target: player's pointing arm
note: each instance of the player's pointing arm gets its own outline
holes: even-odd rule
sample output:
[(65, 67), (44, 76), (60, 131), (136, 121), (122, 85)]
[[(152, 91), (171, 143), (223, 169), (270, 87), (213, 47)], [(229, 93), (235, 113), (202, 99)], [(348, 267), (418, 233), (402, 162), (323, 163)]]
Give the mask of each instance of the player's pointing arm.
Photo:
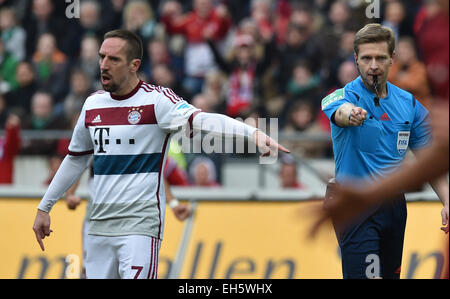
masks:
[[(279, 144), (274, 140), (258, 129), (250, 126), (244, 123), (221, 114), (213, 113), (199, 112), (193, 120), (193, 130), (199, 130), (222, 135), (226, 137), (231, 136), (246, 137), (256, 144), (261, 153), (261, 157), (271, 156), (272, 157), (276, 156), (279, 150), (288, 153), (291, 151)], [(209, 124), (220, 122), (223, 126), (210, 126)]]
[(164, 129), (172, 131), (176, 131), (180, 127), (189, 122), (189, 130), (209, 132), (220, 137), (246, 137), (257, 145), (263, 157), (270, 156), (276, 156), (279, 150), (289, 153), (289, 150), (281, 145), (261, 131), (244, 123), (221, 114), (215, 113), (210, 113), (202, 112), (198, 109), (177, 96), (169, 89), (161, 88), (161, 98), (155, 110), (159, 126)]

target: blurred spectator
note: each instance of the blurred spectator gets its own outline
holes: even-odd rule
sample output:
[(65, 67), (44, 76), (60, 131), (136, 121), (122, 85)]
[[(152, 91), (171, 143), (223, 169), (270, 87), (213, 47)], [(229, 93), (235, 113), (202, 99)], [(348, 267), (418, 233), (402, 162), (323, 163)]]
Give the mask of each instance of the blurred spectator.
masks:
[(83, 30), (83, 34), (92, 34), (101, 39), (106, 31), (102, 26), (101, 10), (102, 8), (99, 2), (94, 0), (86, 0), (81, 2), (80, 9), (80, 17), (79, 21), (81, 26)]
[(333, 62), (340, 53), (340, 51), (336, 51), (336, 45), (340, 45), (339, 44), (344, 34), (347, 30), (347, 25), (351, 16), (351, 12), (349, 7), (346, 1), (338, 0), (332, 3), (329, 11), (327, 15), (326, 23), (318, 35), (318, 40), (319, 38), (323, 57), (323, 63), (326, 67), (330, 67), (331, 63)]
[[(296, 62), (292, 71), (292, 77), (288, 80), (287, 93), (291, 99), (296, 98), (307, 98), (314, 99), (318, 98), (319, 94), (319, 90), (321, 79), (319, 75), (314, 73), (310, 65), (305, 61)], [(318, 102), (314, 104), (318, 106)]]
[(81, 43), (81, 51), (79, 57), (75, 62), (73, 66), (75, 68), (81, 69), (87, 76), (91, 85), (91, 87), (97, 90), (102, 88), (100, 80), (100, 69), (98, 64), (99, 60), (98, 52), (100, 48), (99, 40), (93, 35), (87, 34), (82, 38)]
[(41, 88), (48, 89), (56, 101), (61, 101), (66, 94), (67, 93), (68, 85), (67, 79), (69, 67), (67, 56), (58, 49), (55, 38), (52, 34), (46, 33), (39, 37), (37, 49), (33, 56), (33, 63), (35, 70), (36, 68), (38, 82)]
[(345, 27), (351, 16), (350, 8), (346, 2), (341, 0), (337, 0), (332, 3), (329, 10), (328, 17), (330, 24), (333, 28), (331, 29), (333, 30), (335, 34), (340, 35), (344, 32), (345, 28)]
[(311, 11), (301, 9), (295, 12), (295, 22), (291, 21), (287, 32), (286, 43), (280, 50), (278, 55), (279, 63), (279, 77), (278, 75), (279, 92), (285, 94), (287, 90), (287, 84), (292, 73), (294, 65), (293, 62), (304, 60), (309, 62), (313, 72), (317, 72), (320, 68), (321, 64), (320, 62), (322, 57), (320, 48), (316, 41), (313, 38), (313, 30), (312, 26), (313, 18)]
[(30, 13), (25, 14), (23, 26), (26, 32), (26, 57), (31, 58), (36, 50), (36, 46), (38, 43), (38, 38), (45, 33), (51, 33), (60, 42), (63, 38), (65, 29), (64, 23), (60, 16), (54, 15), (54, 6), (52, 0), (33, 0), (29, 2), (29, 9)]
[(25, 48), (26, 37), (26, 33), (24, 29), (18, 25), (16, 16), (14, 10), (11, 8), (4, 8), (0, 10), (0, 26), (1, 38), (3, 42), (5, 49), (13, 56), (16, 61), (22, 61), (25, 57), (26, 53)]
[(398, 42), (394, 63), (390, 70), (388, 80), (393, 84), (412, 93), (422, 104), (428, 108), (430, 108), (431, 104), (430, 91), (427, 76), (426, 68), (424, 64), (418, 60), (413, 39), (409, 37), (402, 37)]
[(29, 0), (0, 0), (0, 9), (5, 8), (12, 8), (14, 11), (16, 15), (18, 20), (22, 20), (26, 11), (26, 10)]
[(449, 1), (445, 0), (430, 0), (425, 2), (423, 7), (416, 17), (415, 30), (416, 36), (422, 59), (426, 66), (433, 96), (439, 100), (448, 101), (449, 99), (449, 9)]
[(2, 88), (2, 93), (8, 92), (8, 91), (16, 89), (18, 86), (15, 75), (18, 62), (11, 53), (8, 52), (4, 47), (2, 40), (0, 38), (0, 78), (6, 86)]
[(281, 188), (286, 189), (304, 189), (303, 185), (299, 183), (298, 172), (297, 165), (294, 159), (289, 155), (283, 155), (280, 160), (281, 162), (279, 173), (280, 182)]
[(206, 34), (212, 38), (215, 42), (219, 42), (224, 38), (231, 26), (231, 20), (224, 5), (220, 5), (215, 9), (211, 0), (194, 0), (194, 10), (186, 15), (182, 15), (180, 3), (173, 1), (168, 1), (164, 3), (162, 10), (162, 20), (169, 34), (181, 34), (185, 36), (187, 40), (187, 45), (185, 51), (185, 71), (186, 77), (183, 83), (184, 88), (193, 94), (200, 92), (203, 84), (204, 77), (208, 71), (214, 67), (214, 63), (212, 54), (204, 39)]
[(326, 89), (329, 89), (337, 85), (340, 85), (339, 81), (338, 76), (339, 69), (342, 64), (347, 61), (350, 61), (354, 63), (354, 51), (353, 44), (356, 32), (352, 30), (345, 30), (340, 39), (338, 43), (338, 48), (335, 54), (329, 63), (328, 69), (328, 73), (323, 75), (327, 78), (326, 85)]
[[(283, 133), (289, 134), (296, 133), (310, 134), (311, 135), (325, 133), (316, 121), (316, 110), (311, 102), (307, 100), (302, 100), (294, 104), (289, 108), (288, 121), (287, 125), (283, 128)], [(320, 158), (324, 156), (326, 148), (329, 145), (319, 141), (313, 141), (305, 140), (303, 141), (289, 141), (285, 142), (287, 147), (294, 153), (302, 157), (311, 158)]]
[(344, 61), (340, 66), (338, 71), (338, 75), (339, 87), (340, 88), (344, 86), (357, 78), (359, 74), (354, 62), (352, 61)]
[(229, 0), (225, 1), (225, 5), (226, 4), (231, 17), (233, 22), (233, 24), (238, 24), (244, 19), (250, 15), (250, 4), (251, 0)]
[(191, 164), (189, 169), (189, 173), (192, 181), (192, 186), (203, 187), (215, 187), (220, 186), (217, 180), (217, 172), (216, 167), (212, 160), (207, 157), (202, 156), (194, 159)]
[[(73, 69), (70, 80), (70, 91), (58, 109), (60, 111), (54, 111), (54, 113), (58, 115), (63, 114), (66, 119), (71, 119), (80, 112), (83, 105), (86, 99), (93, 91), (91, 87), (91, 83), (87, 75), (80, 69)], [(55, 110), (57, 110), (57, 108), (55, 105)]]
[(199, 109), (203, 112), (214, 112), (214, 108), (213, 104), (205, 94), (201, 93), (194, 96), (191, 101), (192, 105)]
[(236, 35), (234, 42), (234, 60), (228, 64), (220, 54), (214, 43), (210, 40), (207, 42), (213, 54), (216, 62), (222, 71), (229, 76), (228, 94), (226, 108), (226, 114), (231, 117), (241, 117), (246, 118), (253, 107), (260, 105), (257, 100), (261, 97), (260, 92), (257, 88), (262, 76), (271, 64), (273, 54), (275, 51), (275, 41), (267, 42), (265, 53), (264, 60), (257, 62), (254, 50), (254, 41), (252, 35)]
[[(128, 1), (126, 0), (102, 0), (103, 5), (102, 6), (102, 12), (103, 12), (102, 16), (105, 20), (105, 30), (108, 31), (123, 27), (122, 26), (123, 16), (123, 11), (125, 6)], [(155, 2), (155, 0), (150, 0), (148, 2)], [(104, 12), (108, 10), (108, 13)], [(155, 6), (152, 7), (155, 9)]]
[[(14, 161), (15, 157), (19, 152), (21, 143), (20, 132), (20, 118), (12, 113), (8, 118), (6, 122), (5, 129), (5, 134), (4, 138), (0, 137), (0, 184), (13, 184), (14, 165)], [(0, 104), (1, 106), (1, 99)]]
[(187, 186), (189, 185), (189, 181), (186, 172), (179, 167), (174, 159), (168, 156), (166, 162), (164, 169), (164, 175), (167, 180), (171, 186)]
[(277, 0), (276, 3), (276, 9), (275, 7), (276, 13), (274, 19), (274, 30), (276, 37), (277, 44), (281, 45), (285, 43), (286, 39), (286, 35), (287, 29), (289, 25), (291, 12), (292, 8), (289, 0)]
[(7, 118), (8, 117), (9, 113), (6, 100), (3, 94), (1, 92), (0, 94), (0, 130), (3, 130), (5, 126)]
[[(34, 94), (32, 101), (32, 108), (31, 115), (25, 119), (22, 126), (24, 130), (63, 130), (68, 128), (66, 122), (63, 118), (53, 116), (53, 103), (51, 94), (46, 92), (39, 91)], [(57, 151), (57, 140), (39, 139), (30, 140), (24, 141), (21, 153), (27, 155), (43, 155), (52, 156)]]
[(33, 66), (28, 62), (24, 61), (17, 64), (16, 75), (16, 80), (18, 84), (18, 88), (10, 92), (5, 95), (9, 107), (15, 110), (21, 116), (23, 116), (30, 113), (31, 109), (31, 99), (33, 95), (38, 89), (38, 85), (36, 80), (34, 71)]
[(161, 86), (172, 89), (177, 95), (189, 101), (191, 96), (187, 90), (186, 92), (176, 79), (175, 75), (169, 67), (165, 64), (158, 64), (154, 65), (151, 72), (152, 76), (150, 80), (154, 85)]
[(272, 37), (274, 33), (273, 18), (273, 13), (274, 9), (272, 0), (251, 0), (251, 10), (250, 15), (252, 19), (255, 23), (259, 30), (259, 33), (264, 39), (268, 40)]
[(135, 33), (140, 37), (145, 45), (155, 34), (157, 26), (152, 8), (146, 1), (142, 0), (133, 1), (127, 2), (124, 7), (123, 18), (123, 28), (131, 31)]
[(406, 11), (405, 5), (402, 1), (398, 0), (394, 0), (390, 1), (387, 1), (385, 7), (384, 18), (381, 25), (389, 27), (394, 31), (397, 42), (400, 36), (413, 36), (413, 27), (412, 23), (407, 16)]
[(121, 18), (121, 13), (116, 11), (115, 4), (112, 4), (110, 0), (84, 0), (80, 2), (80, 18), (66, 19), (65, 18), (67, 30), (65, 32), (64, 38), (58, 40), (60, 49), (72, 60), (78, 59), (80, 52), (80, 48), (82, 45), (82, 38), (89, 36), (93, 36), (99, 40), (103, 40), (103, 35), (108, 31), (119, 27), (113, 27), (111, 23), (116, 22), (116, 18)]
[(224, 73), (217, 70), (213, 70), (208, 72), (206, 76), (205, 82), (202, 93), (207, 100), (209, 105), (211, 106), (211, 112), (225, 113), (226, 104), (228, 93), (228, 80)]
[(182, 81), (183, 75), (183, 64), (182, 60), (176, 56), (171, 54), (164, 39), (155, 38), (150, 40), (147, 44), (146, 50), (148, 56), (147, 60), (141, 68), (150, 79), (152, 76), (152, 70), (153, 66), (160, 64), (165, 64), (173, 71), (177, 81)]

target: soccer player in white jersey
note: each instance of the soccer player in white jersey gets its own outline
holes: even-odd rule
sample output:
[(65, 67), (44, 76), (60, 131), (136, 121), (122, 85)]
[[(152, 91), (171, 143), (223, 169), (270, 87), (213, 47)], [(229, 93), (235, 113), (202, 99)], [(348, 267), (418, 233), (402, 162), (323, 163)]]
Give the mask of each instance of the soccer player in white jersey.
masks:
[[(87, 244), (86, 270), (88, 278), (156, 278), (159, 250), (163, 236), (165, 208), (165, 193), (162, 173), (170, 137), (181, 128), (188, 131), (186, 127), (214, 133), (247, 137), (257, 145), (263, 156), (276, 155), (278, 150), (290, 152), (261, 131), (223, 115), (201, 112), (177, 96), (170, 89), (154, 86), (140, 81), (137, 75), (141, 62), (143, 49), (141, 40), (133, 33), (120, 29), (106, 33), (99, 52), (101, 79), (104, 90), (89, 96), (86, 100), (74, 131), (69, 148), (69, 153), (65, 158), (39, 205), (33, 228), (40, 247), (44, 250), (43, 239), (51, 234), (49, 213), (55, 203), (74, 182), (78, 179), (86, 168), (90, 157), (94, 154), (94, 191)], [(225, 126), (206, 126), (212, 121), (220, 122)]]

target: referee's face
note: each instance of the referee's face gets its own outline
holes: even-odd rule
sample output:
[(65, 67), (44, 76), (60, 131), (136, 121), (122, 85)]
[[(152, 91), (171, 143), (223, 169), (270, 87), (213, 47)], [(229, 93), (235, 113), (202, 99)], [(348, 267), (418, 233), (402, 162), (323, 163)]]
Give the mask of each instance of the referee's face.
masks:
[(109, 38), (104, 41), (99, 51), (99, 60), (101, 75), (101, 82), (105, 91), (120, 95), (122, 90), (127, 87), (127, 83), (132, 73), (127, 59), (126, 50), (127, 45), (125, 40), (113, 37), (115, 38)]
[(374, 81), (374, 77), (376, 77), (380, 85), (386, 84), (390, 66), (391, 66), (393, 62), (393, 58), (389, 53), (388, 46), (388, 42), (381, 42), (379, 43), (373, 43), (361, 44), (359, 47), (359, 52), (357, 57), (355, 53), (355, 58), (359, 71), (365, 82), (373, 86)]

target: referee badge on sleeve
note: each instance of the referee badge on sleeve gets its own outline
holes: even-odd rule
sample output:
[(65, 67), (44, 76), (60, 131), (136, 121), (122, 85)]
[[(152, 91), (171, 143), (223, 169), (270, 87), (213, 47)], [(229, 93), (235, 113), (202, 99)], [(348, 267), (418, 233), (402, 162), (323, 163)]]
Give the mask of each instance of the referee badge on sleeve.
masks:
[(400, 155), (404, 155), (405, 154), (408, 147), (410, 135), (410, 131), (400, 131), (398, 132), (397, 143), (397, 149)]

